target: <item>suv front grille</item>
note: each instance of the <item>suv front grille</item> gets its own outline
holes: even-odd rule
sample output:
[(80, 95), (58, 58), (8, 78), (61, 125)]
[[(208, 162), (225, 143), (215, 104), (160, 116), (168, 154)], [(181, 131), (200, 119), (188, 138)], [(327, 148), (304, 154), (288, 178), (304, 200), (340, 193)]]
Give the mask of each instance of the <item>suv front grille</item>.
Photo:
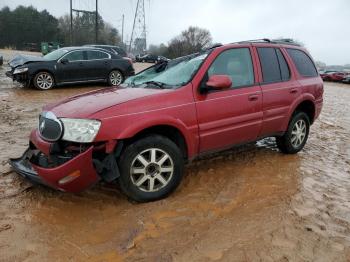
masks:
[(60, 121), (52, 112), (43, 112), (39, 117), (39, 132), (41, 136), (43, 139), (51, 142), (59, 140), (61, 138), (63, 131), (62, 123)]

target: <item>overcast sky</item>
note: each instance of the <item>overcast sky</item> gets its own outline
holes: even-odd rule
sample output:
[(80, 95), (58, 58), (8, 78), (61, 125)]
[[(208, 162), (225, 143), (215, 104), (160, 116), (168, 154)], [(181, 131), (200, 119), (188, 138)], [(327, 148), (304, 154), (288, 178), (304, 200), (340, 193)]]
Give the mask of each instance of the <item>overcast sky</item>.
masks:
[[(275, 38), (279, 37), (294, 38), (304, 43), (315, 59), (331, 64), (350, 64), (350, 0), (234, 0), (145, 0), (148, 44), (155, 44), (166, 43), (173, 37), (191, 25), (207, 28), (211, 33), (215, 42), (227, 43), (249, 39), (266, 38)], [(121, 32), (121, 16), (125, 13), (125, 39), (130, 39), (133, 20), (137, 0), (99, 0), (99, 11), (104, 20), (112, 24)], [(12, 9), (18, 5), (32, 5), (40, 10), (46, 9), (55, 16), (59, 16), (69, 12), (69, 0), (0, 0), (0, 8), (7, 5)], [(95, 0), (73, 0), (73, 8), (94, 10)]]

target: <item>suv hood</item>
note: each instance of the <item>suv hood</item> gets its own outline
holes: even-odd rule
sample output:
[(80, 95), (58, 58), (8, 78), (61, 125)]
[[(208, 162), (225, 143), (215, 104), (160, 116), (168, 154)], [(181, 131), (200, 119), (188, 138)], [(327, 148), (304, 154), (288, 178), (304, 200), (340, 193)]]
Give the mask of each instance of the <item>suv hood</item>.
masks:
[(53, 104), (46, 105), (43, 109), (43, 111), (50, 111), (54, 113), (57, 117), (78, 118), (89, 118), (100, 111), (116, 105), (124, 103), (133, 100), (157, 94), (172, 91), (168, 89), (135, 88), (123, 88), (117, 87), (115, 88), (110, 88), (102, 89), (71, 97)]
[(26, 55), (21, 55), (21, 54), (16, 56), (11, 60), (9, 61), (9, 65), (13, 68), (26, 64), (32, 62), (36, 62), (47, 61), (42, 57), (38, 56)]

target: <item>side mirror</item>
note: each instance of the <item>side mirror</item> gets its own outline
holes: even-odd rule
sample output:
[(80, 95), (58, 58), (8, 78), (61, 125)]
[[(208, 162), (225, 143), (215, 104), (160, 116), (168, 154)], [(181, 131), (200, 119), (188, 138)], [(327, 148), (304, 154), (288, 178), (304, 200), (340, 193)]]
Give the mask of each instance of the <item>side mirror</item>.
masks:
[(230, 77), (226, 75), (213, 75), (209, 77), (209, 79), (206, 84), (207, 86), (217, 90), (226, 89), (231, 88), (232, 84), (232, 82), (231, 77)]
[(64, 58), (60, 60), (60, 63), (65, 64), (69, 63), (69, 60), (65, 58)]

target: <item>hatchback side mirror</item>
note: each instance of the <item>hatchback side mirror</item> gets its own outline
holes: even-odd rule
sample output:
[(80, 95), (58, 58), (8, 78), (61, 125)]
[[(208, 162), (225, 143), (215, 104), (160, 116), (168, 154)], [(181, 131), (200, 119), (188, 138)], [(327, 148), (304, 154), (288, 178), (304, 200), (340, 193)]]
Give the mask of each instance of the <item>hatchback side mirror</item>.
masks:
[(69, 60), (65, 58), (64, 58), (60, 60), (60, 63), (65, 64), (69, 63)]
[(232, 82), (231, 77), (230, 77), (226, 75), (213, 75), (209, 77), (209, 79), (206, 84), (207, 86), (217, 90), (226, 89), (231, 88), (232, 84)]

